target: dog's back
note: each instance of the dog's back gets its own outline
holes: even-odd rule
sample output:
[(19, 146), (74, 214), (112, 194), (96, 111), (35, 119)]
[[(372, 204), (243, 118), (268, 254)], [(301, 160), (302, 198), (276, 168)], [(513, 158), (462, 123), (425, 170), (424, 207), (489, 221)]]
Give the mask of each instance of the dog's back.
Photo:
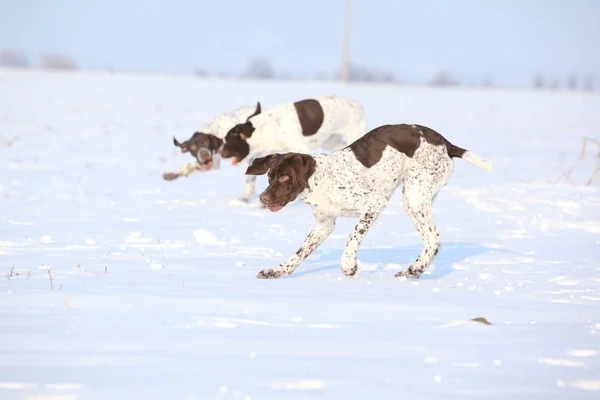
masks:
[(329, 96), (319, 96), (314, 98), (320, 103), (326, 118), (324, 121), (320, 132), (333, 133), (344, 138), (346, 146), (350, 144), (361, 137), (366, 133), (366, 119), (363, 106), (356, 101), (350, 98), (331, 95)]
[(309, 153), (324, 145), (329, 150), (336, 150), (352, 142), (365, 133), (365, 125), (364, 112), (361, 106), (353, 100), (336, 96), (317, 96), (293, 102), (276, 105), (249, 119), (255, 129), (252, 135), (247, 141), (250, 146), (250, 153), (287, 152), (298, 152)]
[(211, 121), (203, 126), (199, 131), (205, 133), (212, 134), (221, 139), (225, 137), (228, 131), (234, 126), (245, 121), (255, 111), (256, 107), (254, 104), (250, 106), (243, 106), (231, 112), (227, 112), (219, 115)]
[[(320, 199), (308, 202), (320, 204), (325, 202), (324, 197), (329, 199), (328, 203), (330, 208), (347, 209), (348, 213), (352, 209), (360, 210), (363, 197), (373, 195), (388, 199), (392, 196), (400, 184), (406, 184), (407, 180), (418, 180), (421, 187), (429, 186), (433, 190), (445, 184), (453, 170), (453, 157), (463, 158), (484, 169), (488, 169), (489, 162), (480, 159), (472, 153), (453, 145), (441, 135), (429, 128), (418, 125), (396, 124), (377, 127), (345, 148), (327, 155), (323, 154), (315, 156), (317, 169), (314, 177)], [(311, 196), (316, 199), (317, 194)]]

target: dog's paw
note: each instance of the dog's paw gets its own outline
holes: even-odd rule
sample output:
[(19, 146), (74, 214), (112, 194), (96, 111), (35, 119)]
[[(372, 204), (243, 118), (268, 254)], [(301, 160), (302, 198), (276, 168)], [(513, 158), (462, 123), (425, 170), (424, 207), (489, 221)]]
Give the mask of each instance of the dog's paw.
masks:
[(171, 181), (179, 177), (180, 176), (176, 173), (169, 172), (165, 172), (162, 177), (163, 177), (164, 180)]
[(257, 274), (257, 278), (260, 279), (274, 279), (278, 278), (282, 275), (281, 271), (276, 270), (272, 269), (264, 269)]
[(401, 271), (396, 274), (395, 275), (396, 278), (401, 279), (407, 279), (411, 278), (414, 279), (418, 279), (420, 276), (420, 274), (417, 274), (408, 270), (404, 270), (406, 271)]
[(346, 277), (352, 277), (356, 275), (357, 271), (357, 265), (354, 266), (354, 267), (346, 269), (342, 268), (342, 271)]
[(358, 263), (355, 258), (355, 260), (342, 260), (341, 264), (340, 266), (342, 271), (346, 277), (352, 277), (356, 275), (358, 268)]

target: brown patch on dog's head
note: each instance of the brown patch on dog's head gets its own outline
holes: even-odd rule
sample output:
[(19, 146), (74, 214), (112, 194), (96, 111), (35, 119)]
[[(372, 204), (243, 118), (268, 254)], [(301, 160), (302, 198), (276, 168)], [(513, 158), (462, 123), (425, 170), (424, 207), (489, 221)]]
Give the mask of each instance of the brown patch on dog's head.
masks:
[(269, 186), (263, 191), (259, 197), (262, 202), (268, 207), (270, 211), (276, 212), (283, 208), (287, 204), (295, 200), (302, 191), (309, 188), (308, 180), (315, 170), (316, 162), (314, 158), (307, 154), (295, 153), (288, 153), (282, 154), (276, 153), (255, 159), (246, 171), (246, 175), (261, 175), (268, 172), (268, 178)]
[(233, 158), (232, 164), (235, 165), (242, 161), (249, 154), (250, 150), (247, 139), (251, 137), (255, 129), (250, 119), (255, 116), (260, 114), (262, 111), (260, 102), (257, 102), (256, 111), (247, 118), (246, 122), (235, 125), (234, 127), (230, 129), (225, 138), (225, 143), (223, 147), (222, 154), (222, 158)]
[(219, 153), (223, 142), (224, 141), (214, 135), (200, 132), (195, 132), (190, 139), (187, 140), (182, 143), (178, 142), (174, 136), (173, 141), (174, 145), (180, 147), (182, 153), (188, 152), (195, 158), (196, 158), (203, 168), (209, 169), (212, 165), (214, 155)]
[(250, 121), (234, 126), (227, 134), (225, 138), (225, 143), (222, 152), (222, 157), (226, 159), (229, 158), (233, 158), (232, 162), (233, 166), (240, 162), (249, 155), (250, 149), (247, 139), (252, 136), (255, 129)]

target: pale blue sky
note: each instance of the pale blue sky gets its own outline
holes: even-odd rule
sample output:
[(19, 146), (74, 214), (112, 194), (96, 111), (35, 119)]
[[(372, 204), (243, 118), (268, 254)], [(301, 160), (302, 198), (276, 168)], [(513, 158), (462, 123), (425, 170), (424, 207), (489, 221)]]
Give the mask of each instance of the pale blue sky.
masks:
[[(236, 73), (242, 71), (250, 59), (257, 56), (268, 57), (277, 71), (303, 76), (313, 76), (319, 72), (333, 73), (340, 64), (344, 0), (306, 0), (302, 1), (266, 0), (0, 0), (0, 49), (24, 50), (33, 62), (40, 52), (54, 51), (69, 54), (81, 67), (143, 69), (182, 72), (203, 68), (211, 72), (226, 71)], [(600, 0), (354, 0), (351, 56), (354, 62), (393, 71), (399, 79), (425, 82), (442, 68), (465, 80), (480, 81), (489, 73), (495, 82), (507, 84), (529, 84), (536, 71), (563, 80), (570, 72), (583, 76), (590, 74), (600, 75)]]

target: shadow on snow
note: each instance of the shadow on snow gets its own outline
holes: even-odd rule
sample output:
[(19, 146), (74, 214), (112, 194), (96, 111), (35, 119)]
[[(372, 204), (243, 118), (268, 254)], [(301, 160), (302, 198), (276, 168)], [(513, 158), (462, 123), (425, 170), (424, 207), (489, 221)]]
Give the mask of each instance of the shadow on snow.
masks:
[[(422, 245), (403, 246), (390, 248), (360, 248), (357, 257), (359, 261), (359, 275), (368, 277), (383, 272), (388, 273), (392, 276), (398, 271), (407, 269), (416, 259), (422, 249)], [(486, 247), (476, 243), (451, 242), (443, 244), (433, 263), (428, 269), (431, 273), (422, 275), (420, 280), (434, 280), (450, 274), (453, 270), (452, 266), (468, 258), (488, 252), (518, 254), (509, 250)], [(340, 260), (344, 249), (335, 249), (316, 252), (303, 263), (296, 272), (291, 275), (282, 278), (287, 279), (292, 279), (301, 277), (305, 275), (328, 271), (338, 271), (341, 275)], [(360, 263), (377, 264), (374, 270), (360, 271)], [(398, 264), (398, 270), (392, 269), (383, 269), (388, 264)]]

